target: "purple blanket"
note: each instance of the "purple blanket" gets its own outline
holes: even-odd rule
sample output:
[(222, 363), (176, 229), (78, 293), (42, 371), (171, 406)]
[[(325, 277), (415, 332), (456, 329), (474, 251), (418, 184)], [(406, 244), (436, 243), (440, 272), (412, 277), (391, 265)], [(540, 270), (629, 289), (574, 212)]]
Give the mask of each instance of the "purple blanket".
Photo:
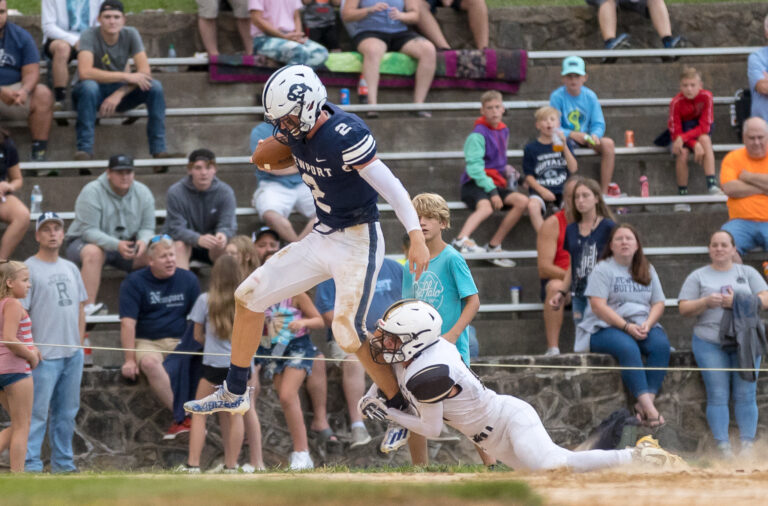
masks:
[[(437, 66), (432, 88), (495, 89), (504, 93), (517, 93), (520, 83), (526, 79), (527, 55), (524, 50), (460, 50), (440, 51), (437, 55)], [(273, 71), (282, 65), (262, 56), (220, 55), (210, 57), (209, 74), (211, 82), (227, 83), (232, 82), (265, 82)], [(358, 73), (331, 72), (322, 68), (317, 72), (327, 86), (356, 87), (359, 77)], [(380, 87), (399, 87), (412, 88), (414, 84), (413, 76), (381, 75)]]

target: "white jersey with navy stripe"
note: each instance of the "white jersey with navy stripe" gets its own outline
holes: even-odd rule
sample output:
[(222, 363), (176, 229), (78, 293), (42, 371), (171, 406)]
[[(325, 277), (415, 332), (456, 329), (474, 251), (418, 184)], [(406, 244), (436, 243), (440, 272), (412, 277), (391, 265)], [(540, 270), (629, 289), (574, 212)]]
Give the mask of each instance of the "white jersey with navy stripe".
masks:
[(368, 223), (378, 220), (378, 211), (377, 207), (378, 193), (351, 167), (362, 165), (374, 159), (376, 152), (376, 142), (366, 124), (356, 115), (345, 112), (331, 103), (322, 107), (329, 117), (311, 137), (291, 144), (291, 149), (304, 182), (312, 192), (319, 222), (337, 230), (363, 223)]
[(485, 387), (478, 378), (463, 361), (455, 345), (440, 337), (436, 343), (423, 351), (406, 367), (402, 364), (395, 364), (393, 368), (402, 393), (418, 411), (420, 404), (406, 386), (411, 377), (423, 369), (439, 364), (448, 365), (451, 378), (460, 391), (455, 397), (443, 399), (443, 418), (445, 422), (471, 439), (480, 440), (488, 437), (488, 427), (493, 425), (497, 419), (501, 404), (497, 393)]

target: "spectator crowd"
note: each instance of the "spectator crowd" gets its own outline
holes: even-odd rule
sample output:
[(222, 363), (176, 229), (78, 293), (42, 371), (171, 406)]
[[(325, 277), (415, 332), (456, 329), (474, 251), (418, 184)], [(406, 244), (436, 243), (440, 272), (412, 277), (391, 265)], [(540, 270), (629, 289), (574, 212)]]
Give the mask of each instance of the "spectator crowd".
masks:
[[(0, 369), (0, 400), (12, 421), (0, 434), (0, 453), (8, 448), (12, 472), (42, 472), (41, 448), (47, 431), (51, 472), (75, 472), (72, 439), (79, 406), (86, 318), (108, 310), (98, 295), (105, 265), (126, 272), (119, 291), (120, 344), (125, 350), (121, 374), (132, 382), (143, 376), (170, 417), (166, 440), (189, 432), (189, 455), (179, 471), (198, 473), (206, 436), (205, 417), (180, 413), (177, 407), (183, 389), (198, 398), (210, 394), (226, 377), (234, 311), (234, 289), (251, 272), (286, 245), (312, 232), (315, 221), (315, 199), (295, 166), (278, 171), (257, 171), (252, 203), (263, 226), (249, 237), (237, 228), (235, 190), (217, 176), (216, 154), (203, 144), (188, 155), (187, 174), (167, 188), (165, 223), (158, 235), (154, 192), (137, 178), (132, 153), (111, 153), (106, 171), (81, 188), (70, 226), (53, 211), (37, 213), (34, 228), (38, 251), (23, 262), (9, 260), (29, 228), (30, 211), (17, 196), (23, 185), (19, 151), (8, 133), (0, 129), (0, 219), (7, 224), (0, 243)], [(480, 95), (480, 114), (464, 142), (464, 169), (456, 187), (470, 212), (452, 241), (443, 236), (451, 225), (449, 206), (441, 195), (421, 192), (413, 200), (430, 255), (429, 269), (417, 282), (408, 266), (385, 260), (367, 319), (369, 333), (391, 302), (408, 297), (423, 299), (439, 309), (443, 337), (455, 345), (468, 367), (475, 356), (472, 324), (482, 297), (463, 254), (490, 253), (493, 266), (510, 269), (516, 265), (502, 245), (526, 214), (535, 233), (547, 355), (559, 355), (565, 308), (570, 307), (575, 330), (574, 352), (607, 353), (628, 369), (621, 373), (639, 423), (654, 429), (666, 422), (655, 401), (664, 384), (665, 371), (636, 368), (669, 366), (671, 343), (659, 321), (665, 311), (663, 281), (643, 251), (644, 239), (638, 229), (617, 219), (605, 203), (614, 183), (615, 149), (596, 93), (587, 87), (587, 65), (581, 57), (570, 56), (561, 61), (561, 83), (534, 115), (535, 138), (525, 145), (521, 172), (507, 161), (510, 130), (505, 124), (503, 95), (493, 90)], [(743, 145), (723, 158), (718, 185), (712, 138), (714, 100), (699, 70), (685, 66), (658, 145), (668, 146), (675, 159), (677, 194), (687, 196), (689, 159), (701, 166), (709, 195), (727, 195), (728, 221), (710, 235), (708, 264), (689, 273), (678, 295), (680, 315), (695, 318), (690, 341), (697, 365), (705, 368), (760, 367), (762, 352), (747, 357), (729, 340), (755, 310), (768, 308), (768, 285), (761, 274), (742, 260), (749, 251), (768, 247), (768, 46), (749, 56), (747, 72), (752, 93), (752, 116), (743, 125)], [(0, 119), (26, 120), (31, 137), (29, 161), (46, 161), (53, 112), (71, 106), (76, 113), (74, 160), (93, 160), (98, 119), (145, 105), (149, 154), (157, 160), (176, 156), (166, 146), (165, 90), (152, 73), (140, 33), (128, 25), (121, 0), (85, 0), (74, 10), (66, 0), (42, 0), (42, 50), (27, 31), (8, 20), (8, 0), (0, 0)], [(468, 28), (478, 50), (490, 46), (485, 0), (231, 0), (236, 27), (246, 54), (259, 54), (281, 63), (318, 67), (340, 46), (336, 22), (340, 19), (360, 57), (370, 105), (378, 104), (379, 65), (386, 51), (400, 51), (416, 60), (413, 103), (425, 103), (434, 76), (437, 51), (451, 49), (433, 13), (440, 7), (467, 13)], [(255, 400), (263, 379), (272, 381), (294, 446), (288, 459), (290, 470), (312, 469), (308, 435), (330, 446), (342, 443), (326, 419), (327, 377), (323, 354), (309, 338), (312, 329), (327, 329), (330, 359), (351, 358), (331, 340), (336, 286), (329, 279), (314, 294), (300, 293), (270, 308), (249, 383)], [(733, 401), (742, 452), (752, 451), (758, 418), (754, 375), (703, 371), (707, 399), (706, 417), (720, 456), (734, 456), (728, 435), (729, 401)], [(631, 9), (650, 18), (665, 48), (679, 47), (685, 39), (674, 35), (664, 1), (586, 1), (597, 8), (605, 49), (628, 48), (629, 35), (616, 33), (616, 9)], [(225, 456), (222, 472), (237, 472), (242, 442), (249, 441), (249, 462), (239, 468), (248, 472), (264, 469), (259, 419), (253, 402), (248, 414), (219, 416)], [(372, 440), (356, 406), (366, 387), (361, 364), (348, 360), (342, 364), (343, 395), (349, 409), (350, 447), (364, 446)], [(179, 375), (167, 366), (169, 354), (188, 345), (206, 351), (193, 385), (179, 386)], [(208, 56), (218, 55), (217, 32), (218, 0), (199, 0), (198, 28)], [(590, 148), (600, 157), (599, 181), (581, 175), (575, 149)], [(501, 215), (488, 242), (481, 246), (471, 236), (496, 213)], [(250, 133), (250, 151), (272, 134), (272, 126), (261, 122)], [(426, 439), (411, 437), (413, 463), (427, 464)], [(313, 409), (311, 423), (306, 424), (298, 392), (305, 386)], [(211, 265), (209, 289), (204, 294), (194, 270)], [(51, 87), (40, 82), (40, 54), (50, 61)], [(293, 212), (308, 220), (296, 230), (290, 218)], [(77, 60), (77, 72), (70, 85), (69, 63)], [(689, 204), (677, 203), (675, 212), (691, 212)], [(154, 173), (167, 172), (159, 160)], [(480, 449), (482, 462), (494, 464)]]

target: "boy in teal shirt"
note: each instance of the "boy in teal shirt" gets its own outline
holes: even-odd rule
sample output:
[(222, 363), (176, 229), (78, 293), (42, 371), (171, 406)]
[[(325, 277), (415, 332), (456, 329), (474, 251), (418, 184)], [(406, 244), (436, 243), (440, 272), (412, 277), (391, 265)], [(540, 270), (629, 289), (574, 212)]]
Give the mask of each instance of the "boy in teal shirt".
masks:
[(469, 365), (470, 361), (469, 344), (469, 332), (467, 328), (479, 309), (479, 300), (478, 291), (466, 262), (459, 252), (442, 240), (442, 231), (450, 227), (450, 212), (444, 199), (439, 195), (432, 193), (422, 193), (413, 198), (413, 204), (417, 212), (430, 254), (429, 267), (415, 283), (408, 264), (404, 265), (403, 286), (403, 298), (416, 298), (430, 303), (437, 309), (443, 320), (442, 334), (445, 339), (455, 344), (465, 363)]

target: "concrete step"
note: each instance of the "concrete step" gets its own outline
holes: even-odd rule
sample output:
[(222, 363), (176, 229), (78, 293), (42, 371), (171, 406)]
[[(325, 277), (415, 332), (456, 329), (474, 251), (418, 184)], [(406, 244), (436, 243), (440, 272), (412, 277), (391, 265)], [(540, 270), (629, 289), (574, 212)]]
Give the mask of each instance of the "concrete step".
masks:
[[(380, 152), (461, 151), (468, 134), (472, 131), (478, 112), (447, 111), (435, 114), (431, 119), (415, 118), (406, 113), (388, 113), (377, 119), (366, 120), (376, 138)], [(170, 117), (166, 119), (167, 151), (186, 154), (202, 146), (210, 146), (218, 156), (244, 156), (250, 154), (249, 143), (250, 129), (261, 120), (255, 116), (221, 116), (217, 117)], [(667, 109), (659, 107), (606, 109), (607, 136), (613, 138), (618, 146), (625, 146), (625, 130), (632, 130), (635, 134), (635, 146), (652, 146), (653, 141), (666, 127)], [(108, 119), (95, 128), (94, 156), (98, 159), (105, 159), (115, 153), (126, 152), (138, 158), (149, 158), (145, 119), (141, 119), (132, 125), (122, 125), (119, 119)], [(509, 149), (521, 149), (537, 135), (534, 124), (533, 110), (509, 110), (503, 120), (510, 130)], [(54, 127), (49, 143), (48, 160), (72, 160), (76, 149), (75, 127), (73, 123), (67, 127)], [(711, 136), (716, 144), (736, 143), (738, 140), (729, 125), (728, 106), (719, 105), (715, 107), (715, 127)], [(30, 143), (29, 132), (24, 126), (18, 125), (10, 129), (19, 149), (22, 161), (28, 160)]]
[[(515, 355), (534, 354), (543, 354), (546, 350), (546, 344), (543, 320), (540, 313), (530, 314), (522, 315), (507, 315), (479, 314), (472, 323), (476, 327), (480, 350), (480, 357), (505, 354)], [(690, 350), (693, 320), (681, 317), (675, 308), (667, 308), (660, 321), (668, 336), (671, 346), (679, 350)], [(569, 310), (565, 312), (563, 326), (560, 333), (560, 349), (562, 353), (573, 352), (574, 332), (572, 316)]]

